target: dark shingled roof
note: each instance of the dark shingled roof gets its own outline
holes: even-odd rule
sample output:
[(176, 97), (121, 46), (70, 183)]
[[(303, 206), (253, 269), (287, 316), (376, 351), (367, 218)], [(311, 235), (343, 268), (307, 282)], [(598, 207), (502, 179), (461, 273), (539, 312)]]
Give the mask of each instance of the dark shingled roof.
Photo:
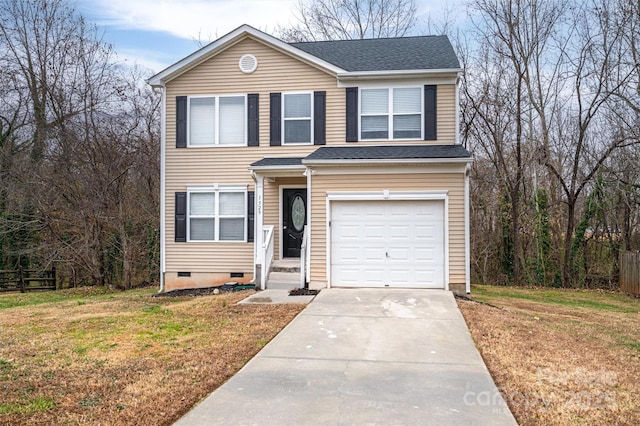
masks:
[(251, 167), (261, 167), (284, 166), (301, 166), (303, 157), (281, 157), (279, 158), (264, 158), (251, 164)]
[(457, 158), (470, 158), (471, 154), (465, 148), (460, 145), (395, 145), (393, 146), (348, 146), (322, 147), (315, 151), (304, 159), (303, 163), (313, 160), (370, 160), (393, 159), (419, 159), (440, 158), (444, 159)]
[(290, 43), (291, 45), (350, 72), (359, 71), (377, 71), (460, 68), (459, 61), (447, 36), (427, 36), (394, 38), (332, 41)]

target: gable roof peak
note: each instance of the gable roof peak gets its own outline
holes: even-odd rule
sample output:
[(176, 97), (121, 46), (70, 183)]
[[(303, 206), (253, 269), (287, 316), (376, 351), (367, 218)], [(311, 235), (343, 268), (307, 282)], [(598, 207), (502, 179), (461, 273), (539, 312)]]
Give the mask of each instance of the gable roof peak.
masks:
[(154, 87), (162, 87), (168, 82), (243, 40), (250, 37), (340, 78), (361, 73), (382, 73), (389, 76), (389, 72), (403, 73), (407, 71), (434, 72), (460, 72), (460, 65), (447, 36), (418, 36), (387, 38), (287, 43), (247, 24), (244, 24), (201, 48), (148, 79), (147, 82)]

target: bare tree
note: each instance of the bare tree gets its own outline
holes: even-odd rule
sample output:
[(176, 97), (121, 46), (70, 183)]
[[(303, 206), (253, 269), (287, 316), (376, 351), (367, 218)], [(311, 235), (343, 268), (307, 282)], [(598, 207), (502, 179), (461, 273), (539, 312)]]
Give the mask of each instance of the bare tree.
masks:
[(480, 16), (477, 31), (481, 54), (466, 62), (463, 117), (470, 144), (476, 152), (492, 160), (502, 184), (508, 189), (511, 217), (515, 283), (528, 276), (517, 273), (536, 251), (526, 245), (544, 235), (533, 225), (538, 214), (538, 189), (544, 190), (549, 197), (546, 206), (555, 216), (544, 222), (554, 227), (554, 251), (550, 255), (560, 261), (562, 271), (557, 275), (563, 285), (582, 285), (585, 272), (585, 249), (595, 233), (594, 226), (607, 226), (594, 206), (608, 198), (607, 182), (599, 178), (601, 170), (618, 149), (637, 143), (638, 67), (636, 46), (640, 16), (637, 12), (637, 2), (626, 0), (605, 3), (597, 2), (522, 0), (475, 0), (471, 6)]
[(159, 97), (142, 80), (140, 71), (129, 72), (128, 68), (119, 66), (110, 46), (101, 40), (96, 28), (86, 23), (65, 0), (0, 0), (0, 143), (0, 182), (4, 189), (0, 193), (0, 258), (9, 258), (4, 253), (9, 252), (36, 267), (58, 262), (61, 279), (76, 283), (131, 287), (133, 280), (152, 280), (157, 273), (159, 158)]
[(291, 27), (276, 27), (276, 33), (282, 39), (289, 42), (353, 39), (399, 37), (407, 35), (416, 24), (416, 0), (299, 0), (295, 13), (296, 23)]

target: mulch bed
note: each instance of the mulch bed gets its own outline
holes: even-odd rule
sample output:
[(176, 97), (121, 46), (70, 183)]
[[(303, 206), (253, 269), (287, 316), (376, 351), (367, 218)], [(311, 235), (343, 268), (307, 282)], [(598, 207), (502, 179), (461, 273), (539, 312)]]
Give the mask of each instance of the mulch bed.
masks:
[(226, 284), (219, 286), (203, 288), (174, 290), (167, 292), (154, 294), (153, 297), (190, 297), (207, 296), (236, 291), (255, 289), (256, 286), (244, 284), (232, 283), (234, 284)]
[(301, 288), (299, 289), (294, 289), (289, 292), (289, 296), (307, 296), (312, 295), (314, 296), (318, 294), (320, 290), (312, 290), (305, 288)]

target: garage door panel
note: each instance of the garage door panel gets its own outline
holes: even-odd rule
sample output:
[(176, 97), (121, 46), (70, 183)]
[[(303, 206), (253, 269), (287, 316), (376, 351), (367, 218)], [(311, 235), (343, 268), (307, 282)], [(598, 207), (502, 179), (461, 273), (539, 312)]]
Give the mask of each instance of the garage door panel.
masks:
[(441, 243), (443, 239), (442, 232), (442, 224), (423, 224), (415, 224), (413, 227), (413, 234), (416, 239), (427, 239), (435, 241)]
[(388, 225), (388, 236), (391, 241), (408, 241), (411, 237), (411, 230), (412, 226), (408, 223), (402, 223), (398, 224), (394, 224)]
[(431, 248), (417, 248), (414, 252), (414, 258), (416, 262), (420, 263), (424, 263), (433, 264), (442, 262), (442, 257), (437, 254), (435, 249)]
[(360, 234), (360, 226), (356, 224), (346, 224), (337, 222), (335, 225), (338, 235), (340, 235), (340, 241), (358, 241)]
[(436, 271), (432, 270), (414, 270), (414, 279), (417, 284), (417, 286), (427, 288), (443, 288), (437, 285), (436, 275)]
[(389, 248), (388, 252), (388, 261), (393, 263), (402, 262), (408, 262), (410, 261), (412, 249), (409, 247), (394, 247), (390, 249)]
[(331, 278), (333, 286), (400, 287), (444, 287), (444, 203), (440, 201), (334, 201), (331, 207)]
[(363, 260), (366, 262), (378, 262), (383, 260), (385, 256), (384, 247), (379, 247), (364, 248), (363, 253), (364, 253)]
[(339, 245), (332, 251), (336, 254), (337, 258), (335, 264), (353, 264), (353, 262), (360, 262), (362, 259), (362, 248), (355, 246)]
[(390, 286), (395, 286), (395, 287), (399, 286), (406, 287), (411, 286), (412, 281), (410, 272), (406, 268), (400, 269), (390, 268), (389, 271), (391, 274), (388, 282)]

